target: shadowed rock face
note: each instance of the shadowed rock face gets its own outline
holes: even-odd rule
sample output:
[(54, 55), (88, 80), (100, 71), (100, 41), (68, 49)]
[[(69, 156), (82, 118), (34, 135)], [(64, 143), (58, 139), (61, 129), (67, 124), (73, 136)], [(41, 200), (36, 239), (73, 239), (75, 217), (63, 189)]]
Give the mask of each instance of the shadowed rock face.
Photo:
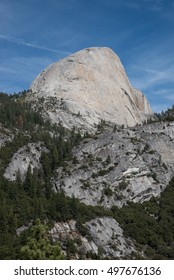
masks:
[(32, 92), (31, 97), (34, 101), (38, 101), (42, 98), (45, 114), (54, 122), (61, 123), (66, 127), (70, 128), (74, 126), (81, 128), (91, 129), (103, 119), (109, 121), (128, 126), (133, 126), (146, 120), (147, 116), (152, 113), (149, 105), (144, 95), (139, 91), (132, 87), (128, 79), (122, 64), (116, 54), (110, 48), (97, 48), (84, 49), (51, 65), (42, 72), (31, 85)]

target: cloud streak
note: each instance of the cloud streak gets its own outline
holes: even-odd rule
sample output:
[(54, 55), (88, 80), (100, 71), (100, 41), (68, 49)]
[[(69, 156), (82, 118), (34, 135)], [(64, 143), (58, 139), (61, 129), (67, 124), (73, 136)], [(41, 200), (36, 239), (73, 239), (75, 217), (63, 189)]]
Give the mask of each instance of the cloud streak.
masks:
[(29, 57), (11, 57), (7, 60), (9, 61), (4, 61), (0, 67), (0, 81), (1, 91), (7, 92), (9, 93), (18, 92), (29, 87), (31, 83), (42, 70), (53, 62), (51, 58), (41, 56), (35, 57), (37, 56), (31, 56)]
[(132, 82), (134, 85), (142, 90), (147, 90), (151, 87), (158, 85), (165, 82), (166, 83), (171, 81), (174, 82), (172, 72), (168, 71), (168, 69), (163, 69), (162, 71), (154, 69), (146, 68), (140, 67), (142, 66), (136, 66), (136, 65), (130, 68), (132, 69), (128, 70), (133, 74), (131, 74), (132, 78)]
[(153, 10), (151, 11), (157, 12), (161, 11), (161, 10), (163, 6), (163, 1), (161, 0), (130, 0), (124, 1), (120, 0), (116, 1), (110, 0), (109, 3), (109, 4), (115, 6), (113, 7), (118, 7), (118, 5), (122, 7), (134, 10), (138, 10), (143, 8), (149, 10)]
[(28, 47), (42, 50), (55, 53), (59, 53), (60, 55), (60, 53), (64, 55), (69, 55), (70, 53), (66, 51), (59, 50), (46, 47), (31, 43), (23, 41), (22, 39), (13, 37), (0, 34), (0, 39), (3, 40), (19, 45)]

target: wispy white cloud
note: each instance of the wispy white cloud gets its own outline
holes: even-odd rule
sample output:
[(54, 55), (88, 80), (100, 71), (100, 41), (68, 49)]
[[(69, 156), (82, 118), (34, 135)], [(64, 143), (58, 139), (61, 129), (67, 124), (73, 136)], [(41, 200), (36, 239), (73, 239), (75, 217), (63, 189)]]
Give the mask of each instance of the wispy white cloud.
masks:
[(149, 101), (154, 112), (159, 112), (168, 108), (171, 107), (174, 102), (174, 61), (172, 45), (174, 40), (171, 36), (168, 40), (164, 40), (159, 44), (152, 44), (155, 42), (151, 42), (151, 48), (141, 45), (133, 51), (128, 65), (126, 65), (126, 70), (133, 86), (140, 89), (147, 97)]
[(174, 82), (174, 79), (173, 74), (169, 69), (165, 69), (161, 70), (155, 69), (145, 68), (141, 66), (134, 65), (134, 66), (130, 68), (129, 72), (131, 72), (131, 80), (134, 85), (142, 90), (147, 90), (152, 87), (156, 85), (158, 85), (165, 82), (166, 83), (171, 81)]
[(20, 56), (22, 57), (10, 57), (8, 60), (4, 61), (0, 67), (0, 73), (3, 75), (0, 75), (0, 91), (2, 91), (12, 93), (15, 91), (17, 92), (29, 87), (31, 83), (42, 70), (53, 62), (52, 60), (47, 57), (40, 56), (36, 57), (37, 56), (24, 57)]
[(163, 7), (163, 0), (126, 0), (128, 1), (116, 0), (118, 1), (109, 0), (109, 4), (114, 6), (115, 7), (121, 6), (125, 8), (138, 10), (140, 9), (144, 9), (156, 11), (156, 12), (161, 11), (161, 10)]
[(174, 91), (170, 94), (166, 95), (166, 98), (170, 101), (174, 101)]
[(174, 41), (174, 38), (170, 38), (167, 40), (160, 43), (162, 44), (155, 44), (153, 41), (151, 44), (151, 48), (144, 46), (139, 46), (139, 48), (135, 49), (135, 54), (133, 51), (131, 58), (127, 67), (127, 71), (131, 80), (133, 85), (140, 88), (140, 89), (145, 91), (161, 85), (163, 85), (162, 90), (165, 87), (169, 88), (169, 84), (174, 84), (174, 63), (173, 50), (171, 47)]
[(11, 68), (4, 66), (0, 66), (0, 72), (4, 73), (5, 72), (10, 73), (14, 73), (14, 69), (13, 71)]
[(167, 86), (162, 85), (161, 87), (154, 87), (152, 90), (151, 88), (147, 94), (148, 97), (150, 98), (151, 102), (150, 102), (153, 112), (161, 112), (162, 110), (164, 111), (169, 108), (171, 107), (174, 102), (174, 90), (170, 88), (166, 85)]
[(155, 95), (160, 96), (164, 96), (169, 99), (169, 100), (174, 99), (174, 88), (170, 89), (171, 88), (160, 88), (156, 89), (153, 93)]
[(169, 108), (169, 104), (163, 104), (165, 103), (161, 104), (151, 104), (152, 111), (155, 113), (159, 113), (168, 109)]
[(163, 1), (161, 0), (141, 0), (138, 2), (148, 9), (156, 11), (160, 11), (162, 9), (163, 5)]
[(71, 53), (61, 50), (54, 49), (43, 46), (42, 46), (35, 44), (23, 41), (22, 39), (13, 37), (0, 34), (0, 39), (10, 42), (15, 44), (24, 46), (28, 47), (42, 50), (55, 53), (60, 53), (66, 55), (70, 54)]
[[(132, 9), (138, 9), (139, 6), (136, 0), (131, 1), (131, 0), (126, 1), (118, 0), (116, 1), (112, 0), (108, 0), (107, 2), (107, 6), (108, 5), (115, 8), (122, 7), (124, 7)], [(101, 0), (104, 1), (105, 4), (106, 2), (105, 0)]]
[(80, 35), (82, 38), (82, 34), (79, 33), (71, 36), (70, 37), (70, 38), (66, 40), (65, 39), (63, 40), (59, 43), (60, 47), (63, 47), (68, 46), (68, 47), (75, 41), (76, 42), (80, 41), (79, 40)]

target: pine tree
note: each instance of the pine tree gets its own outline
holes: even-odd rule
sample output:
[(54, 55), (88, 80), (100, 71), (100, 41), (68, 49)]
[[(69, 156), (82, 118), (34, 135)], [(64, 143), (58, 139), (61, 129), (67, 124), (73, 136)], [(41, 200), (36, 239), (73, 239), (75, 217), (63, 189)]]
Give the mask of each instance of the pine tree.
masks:
[(37, 260), (60, 260), (64, 258), (59, 244), (58, 243), (52, 244), (51, 245), (51, 241), (49, 237), (47, 226), (41, 223), (40, 220), (36, 220), (35, 225), (32, 226), (30, 230), (30, 236), (28, 237), (27, 244), (22, 247), (21, 246), (21, 251), (22, 259)]

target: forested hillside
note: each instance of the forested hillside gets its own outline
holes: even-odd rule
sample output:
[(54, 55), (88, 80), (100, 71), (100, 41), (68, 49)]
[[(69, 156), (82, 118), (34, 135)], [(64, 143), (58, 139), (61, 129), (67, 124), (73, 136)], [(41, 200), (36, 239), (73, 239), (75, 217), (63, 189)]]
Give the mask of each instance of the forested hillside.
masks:
[[(49, 231), (53, 226), (54, 222), (63, 222), (75, 220), (79, 236), (83, 236), (90, 240), (91, 238), (89, 231), (85, 225), (86, 222), (99, 217), (112, 217), (120, 224), (126, 236), (131, 238), (136, 248), (136, 252), (132, 254), (129, 258), (161, 259), (174, 259), (174, 179), (172, 179), (160, 197), (154, 198), (141, 204), (131, 202), (119, 209), (115, 205), (108, 209), (101, 206), (92, 206), (86, 205), (76, 198), (65, 196), (64, 191), (54, 192), (52, 185), (52, 179), (56, 169), (60, 167), (65, 168), (68, 161), (77, 161), (73, 156), (72, 151), (73, 147), (78, 146), (82, 140), (94, 138), (94, 136), (87, 133), (83, 136), (75, 128), (69, 131), (59, 125), (52, 125), (49, 121), (42, 118), (41, 112), (33, 111), (31, 105), (25, 101), (26, 91), (10, 96), (0, 92), (0, 138), (1, 142), (0, 155), (0, 259), (34, 259), (91, 258), (106, 258), (102, 252), (103, 248), (97, 254), (91, 253), (84, 255), (79, 250), (81, 239), (71, 239), (54, 243)], [(41, 168), (33, 167), (29, 164), (27, 172), (23, 178), (19, 171), (15, 180), (11, 181), (4, 177), (4, 173), (11, 159), (18, 150), (23, 147), (27, 147), (31, 143), (40, 143), (45, 149), (40, 158)], [(158, 117), (153, 121), (174, 121), (174, 107)], [(104, 126), (102, 122), (97, 134), (101, 133)], [(18, 229), (22, 227), (27, 229), (19, 233)]]

